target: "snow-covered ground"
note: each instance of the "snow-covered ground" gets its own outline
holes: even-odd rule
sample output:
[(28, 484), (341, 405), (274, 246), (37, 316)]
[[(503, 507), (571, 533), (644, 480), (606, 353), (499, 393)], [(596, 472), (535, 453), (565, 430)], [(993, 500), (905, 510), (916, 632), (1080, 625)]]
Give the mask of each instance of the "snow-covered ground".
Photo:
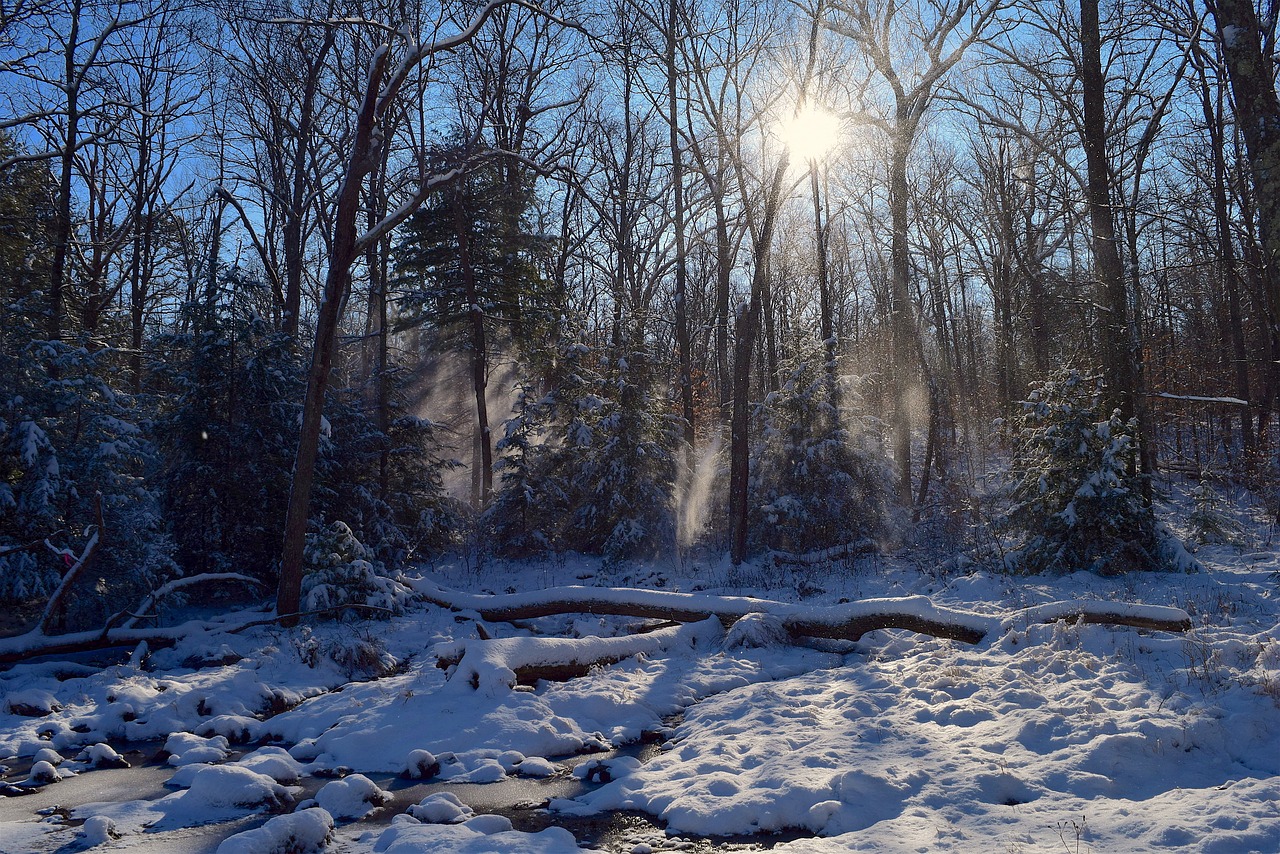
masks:
[[(668, 739), (654, 755), (575, 764), (580, 784), (548, 803), (552, 824), (623, 808), (660, 818), (667, 835), (643, 829), (607, 840), (613, 850), (642, 853), (685, 846), (692, 837), (788, 831), (778, 851), (1108, 851), (1280, 852), (1280, 594), (1280, 560), (1264, 529), (1252, 526), (1243, 545), (1203, 547), (1204, 574), (1036, 578), (923, 571), (919, 559), (876, 559), (801, 575), (752, 567), (658, 564), (608, 574), (587, 560), (475, 569), (446, 563), (423, 571), (433, 584), (474, 593), (524, 591), (565, 584), (637, 586), (709, 594), (763, 596), (816, 606), (876, 597), (927, 595), (938, 606), (996, 616), (1043, 603), (1086, 598), (1172, 606), (1188, 611), (1195, 627), (1186, 635), (1100, 625), (1016, 624), (974, 646), (897, 631), (873, 632), (854, 645), (822, 644), (815, 650), (771, 641), (768, 630), (726, 633), (714, 619), (667, 631), (634, 656), (566, 682), (513, 687), (501, 678), (447, 679), (431, 653), (477, 637), (476, 621), (425, 603), (393, 621), (206, 634), (105, 669), (62, 663), (22, 664), (0, 675), (0, 751), (9, 785), (51, 779), (29, 796), (0, 798), (0, 853), (100, 850), (261, 852), (578, 851), (573, 834), (557, 826), (531, 834), (441, 791), (404, 806), (378, 782), (397, 774), (471, 784), (569, 775), (568, 756), (664, 733)], [(538, 632), (561, 637), (621, 637), (644, 620), (576, 615), (534, 620)], [(169, 755), (160, 765), (120, 770), (121, 753), (140, 742)], [(529, 629), (494, 622), (485, 628), (499, 639), (531, 635)], [(362, 678), (361, 667), (389, 667), (381, 678)], [(84, 802), (80, 792), (105, 792), (104, 802)]]

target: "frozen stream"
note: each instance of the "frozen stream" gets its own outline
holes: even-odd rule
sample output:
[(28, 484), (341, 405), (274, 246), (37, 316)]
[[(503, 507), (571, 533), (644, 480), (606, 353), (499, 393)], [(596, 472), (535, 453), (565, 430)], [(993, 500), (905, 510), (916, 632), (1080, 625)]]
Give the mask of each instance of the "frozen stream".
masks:
[[(533, 833), (554, 825), (568, 829), (582, 845), (598, 850), (630, 852), (642, 840), (666, 839), (662, 826), (650, 816), (632, 812), (609, 813), (590, 817), (569, 817), (544, 809), (550, 799), (573, 798), (600, 785), (574, 776), (568, 771), (582, 762), (632, 755), (644, 761), (659, 752), (659, 745), (634, 743), (613, 751), (558, 758), (565, 771), (550, 778), (509, 777), (494, 783), (461, 783), (446, 781), (413, 781), (387, 774), (366, 774), (381, 788), (393, 793), (393, 801), (360, 822), (340, 823), (334, 850), (342, 851), (342, 841), (389, 824), (391, 819), (432, 793), (451, 792), (478, 814), (498, 814), (508, 818), (516, 830)], [(21, 796), (0, 797), (0, 822), (57, 822), (73, 827), (81, 823), (71, 815), (84, 804), (158, 799), (176, 791), (165, 785), (176, 769), (155, 759), (160, 743), (134, 745), (122, 751), (131, 768), (89, 770)], [(225, 838), (262, 824), (271, 816), (260, 813), (212, 823), (130, 835), (127, 846), (131, 852), (182, 852), (186, 854), (213, 854)], [(678, 850), (691, 851), (762, 850), (791, 836), (772, 836), (763, 838), (709, 839), (686, 838)], [(8, 761), (7, 782), (23, 781), (29, 772), (30, 760)], [(304, 776), (298, 802), (310, 797), (329, 780)], [(30, 836), (17, 848), (10, 847), (0, 833), (0, 854), (36, 854), (29, 849)], [(58, 834), (61, 839), (47, 850), (65, 850), (66, 835)]]

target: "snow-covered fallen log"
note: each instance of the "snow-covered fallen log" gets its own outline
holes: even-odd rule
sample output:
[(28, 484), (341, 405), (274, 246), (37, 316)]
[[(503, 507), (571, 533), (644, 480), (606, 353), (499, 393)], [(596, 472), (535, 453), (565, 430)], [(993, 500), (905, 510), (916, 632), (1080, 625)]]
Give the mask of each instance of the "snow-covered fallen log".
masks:
[(486, 621), (505, 622), (572, 613), (579, 613), (673, 620), (679, 622), (698, 622), (714, 615), (727, 625), (746, 613), (770, 610), (771, 601), (746, 597), (725, 597), (631, 588), (561, 587), (526, 593), (491, 595), (470, 594), (445, 588), (426, 578), (406, 578), (405, 583), (426, 601), (454, 611), (473, 611)]
[(591, 637), (578, 639), (526, 637), (450, 642), (438, 645), (434, 650), (440, 668), (454, 668), (450, 680), (489, 691), (510, 689), (517, 684), (534, 684), (539, 680), (564, 681), (586, 674), (591, 667), (615, 663), (637, 655), (661, 652), (677, 644), (693, 646), (719, 638), (723, 633), (719, 622), (712, 617), (702, 622), (665, 628), (643, 634), (607, 638)]
[(901, 629), (975, 645), (1023, 624), (1066, 620), (1179, 632), (1191, 628), (1190, 615), (1178, 608), (1088, 600), (1049, 603), (1005, 615), (989, 615), (936, 605), (924, 596), (873, 599), (820, 607), (745, 597), (730, 597), (625, 588), (562, 587), (522, 594), (479, 595), (450, 590), (426, 579), (412, 579), (408, 582), (425, 600), (453, 610), (473, 613), (485, 621), (502, 622), (573, 613), (665, 619), (692, 623), (716, 617), (726, 628), (749, 613), (773, 615), (791, 637), (811, 637), (856, 641), (869, 632), (881, 629)]
[(50, 616), (69, 587), (67, 579), (72, 577), (78, 566), (87, 564), (97, 541), (95, 534), (50, 601), (35, 628), (25, 634), (0, 639), (0, 665), (9, 664), (39, 656), (89, 652), (144, 643), (153, 647), (170, 645), (194, 632), (233, 631), (247, 627), (244, 622), (191, 621), (178, 626), (147, 628), (136, 628), (136, 622), (151, 615), (147, 612), (165, 597), (183, 588), (198, 584), (227, 582), (261, 584), (256, 579), (236, 573), (209, 573), (176, 579), (155, 590), (131, 610), (122, 610), (111, 616), (101, 628), (77, 632), (49, 634), (47, 628)]

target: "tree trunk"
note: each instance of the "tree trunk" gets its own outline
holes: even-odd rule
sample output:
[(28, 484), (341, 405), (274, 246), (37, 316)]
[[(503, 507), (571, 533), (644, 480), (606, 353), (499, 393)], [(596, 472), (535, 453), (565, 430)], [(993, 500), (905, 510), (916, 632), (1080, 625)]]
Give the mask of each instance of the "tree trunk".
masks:
[(276, 610), (286, 628), (296, 624), (296, 617), (287, 617), (299, 611), (304, 546), (327, 387), (331, 371), (341, 310), (350, 287), (351, 267), (357, 256), (357, 220), (362, 180), (375, 166), (376, 107), (387, 60), (386, 51), (377, 53), (371, 65), (368, 85), (357, 119), (351, 153), (338, 191), (325, 288), (318, 312), (316, 335), (307, 380), (307, 389), (287, 511)]
[[(473, 595), (443, 588), (428, 582), (417, 582), (414, 589), (427, 601), (445, 608), (476, 613), (487, 622), (506, 622), (578, 613), (661, 619), (689, 623), (717, 618), (725, 627), (750, 614), (774, 615), (790, 635), (856, 641), (869, 631), (898, 628), (974, 644), (1017, 625), (1073, 620), (1085, 623), (1123, 625), (1174, 632), (1187, 631), (1192, 624), (1186, 612), (1179, 608), (1085, 600), (1055, 602), (1023, 609), (1008, 615), (986, 615), (939, 606), (922, 596), (892, 599), (870, 599), (819, 608), (748, 597), (725, 597), (622, 588), (607, 591), (607, 596), (586, 588), (549, 589), (535, 595)], [(598, 646), (627, 645), (623, 637)], [(563, 640), (547, 639), (554, 645), (567, 645)]]
[(672, 160), (673, 204), (673, 223), (675, 246), (674, 318), (684, 446), (686, 454), (692, 454), (695, 440), (694, 404), (687, 299), (687, 253), (685, 227), (684, 168), (679, 136), (678, 75), (676, 55), (679, 0), (669, 0), (665, 59), (667, 79), (669, 144)]
[(335, 29), (327, 25), (320, 48), (308, 69), (295, 131), (295, 146), (291, 168), (291, 182), (288, 208), (284, 212), (283, 238), (285, 259), (285, 279), (284, 304), (282, 308), (282, 332), (296, 341), (300, 319), (302, 283), (305, 260), (305, 244), (304, 225), (309, 192), (311, 188), (308, 158), (310, 141), (312, 137), (320, 75), (326, 55), (334, 44)]
[(1263, 33), (1252, 0), (1210, 0), (1207, 4), (1215, 19), (1230, 80), (1238, 126), (1244, 139), (1249, 161), (1261, 240), (1264, 250), (1263, 291), (1267, 320), (1266, 329), (1270, 353), (1267, 371), (1269, 391), (1260, 414), (1259, 437), (1265, 433), (1272, 398), (1280, 378), (1280, 369), (1274, 361), (1280, 350), (1280, 278), (1274, 267), (1280, 259), (1280, 101), (1275, 88), (1273, 61), (1262, 50)]
[(728, 355), (728, 351), (732, 257), (732, 250), (721, 182), (717, 182), (714, 192), (716, 255), (716, 285), (715, 294), (716, 316), (715, 342), (717, 371), (722, 417), (727, 416), (732, 408), (732, 380)]
[(916, 377), (915, 364), (915, 326), (909, 285), (907, 159), (914, 133), (906, 119), (900, 115), (894, 136), (889, 178), (889, 194), (891, 214), (891, 325), (895, 406), (893, 420), (894, 452), (899, 471), (898, 493), (903, 506), (912, 506), (911, 426), (910, 399)]
[(732, 383), (732, 408), (730, 424), (730, 476), (729, 493), (730, 551), (732, 564), (738, 565), (745, 559), (747, 542), (749, 463), (749, 402), (751, 357), (754, 350), (761, 309), (760, 289), (755, 285), (758, 275), (753, 278), (750, 302), (739, 310), (735, 330), (735, 341)]
[(69, 31), (66, 42), (63, 85), (66, 98), (66, 127), (60, 159), (61, 174), (59, 180), (53, 241), (53, 254), (50, 271), (50, 302), (47, 334), (50, 341), (61, 341), (64, 298), (63, 293), (67, 277), (66, 271), (71, 242), (73, 197), (72, 190), (72, 177), (75, 166), (79, 135), (79, 78), (76, 56), (79, 37), (82, 0), (74, 0), (69, 13)]
[(816, 255), (819, 291), (820, 330), (824, 355), (824, 368), (827, 398), (833, 409), (834, 426), (838, 426), (838, 413), (840, 401), (837, 373), (837, 343), (835, 335), (833, 316), (834, 311), (830, 280), (828, 258), (827, 229), (824, 223), (818, 173), (819, 165), (814, 163), (810, 170), (811, 195), (813, 203)]
[(1118, 409), (1126, 421), (1134, 416), (1135, 379), (1128, 346), (1129, 320), (1127, 289), (1115, 232), (1106, 145), (1105, 84), (1101, 64), (1101, 47), (1098, 0), (1081, 0), (1081, 81), (1084, 111), (1083, 142), (1087, 163), (1087, 199), (1092, 235), (1092, 249), (1098, 290), (1100, 353), (1106, 386), (1107, 409)]
[(473, 445), (472, 504), (476, 510), (481, 510), (489, 504), (493, 485), (493, 466), (491, 432), (487, 410), (487, 341), (483, 310), (471, 260), (469, 225), (464, 216), (462, 194), (454, 195), (453, 203), (455, 232), (458, 242), (458, 263), (468, 304), (467, 312), (471, 335), (471, 372), (476, 415), (476, 426)]

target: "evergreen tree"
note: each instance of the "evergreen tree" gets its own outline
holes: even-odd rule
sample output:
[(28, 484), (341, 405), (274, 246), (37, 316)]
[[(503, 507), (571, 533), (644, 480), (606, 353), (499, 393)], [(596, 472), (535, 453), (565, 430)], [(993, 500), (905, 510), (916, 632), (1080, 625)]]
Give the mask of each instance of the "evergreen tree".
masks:
[(183, 307), (187, 331), (170, 333), (155, 343), (156, 350), (165, 354), (153, 382), (173, 402), (157, 417), (156, 432), (166, 462), (160, 475), (168, 518), (172, 521), (179, 564), (188, 572), (237, 571), (272, 580), (283, 533), (282, 509), (287, 499), (302, 387), (301, 368), (288, 337), (273, 330), (271, 323), (255, 310), (260, 283), (237, 269), (224, 275), (220, 292), (206, 294), (201, 302)]
[(769, 395), (761, 408), (762, 446), (753, 454), (751, 531), (754, 547), (791, 552), (809, 552), (865, 540), (880, 542), (889, 536), (892, 526), (892, 470), (878, 444), (859, 419), (838, 408), (842, 395), (832, 393), (831, 380), (819, 353), (796, 361), (780, 390)]
[(1092, 571), (1105, 574), (1160, 567), (1164, 561), (1160, 527), (1150, 506), (1143, 501), (1136, 466), (1135, 425), (1121, 418), (1118, 411), (1105, 412), (1102, 380), (1072, 370), (1031, 390), (1015, 427), (1018, 446), (1012, 463), (1013, 505), (1005, 521), (1023, 539), (1011, 557), (1013, 568), (1022, 573)]
[[(433, 553), (459, 540), (466, 527), (465, 508), (445, 494), (443, 473), (461, 463), (441, 456), (440, 425), (409, 412), (404, 388), (407, 374), (393, 370), (390, 378), (392, 411), (386, 435), (379, 431), (374, 418), (363, 407), (358, 389), (342, 389), (331, 398), (328, 419), (332, 428), (322, 443), (313, 506), (317, 519), (339, 519), (348, 525), (377, 561), (395, 567), (412, 557)], [(389, 451), (385, 482), (379, 464), (384, 448)]]
[[(541, 270), (550, 248), (549, 241), (536, 233), (532, 220), (534, 184), (532, 175), (517, 184), (515, 199), (497, 164), (491, 161), (477, 166), (445, 190), (433, 195), (401, 228), (395, 261), (404, 293), (400, 303), (402, 326), (430, 325), (444, 330), (467, 319), (470, 306), (467, 278), (471, 277), (486, 322), (499, 323), (510, 329), (519, 345), (537, 341), (536, 335), (547, 328), (548, 285)], [(466, 152), (455, 148), (438, 151), (439, 165), (444, 169), (459, 162)], [(466, 239), (466, 269), (459, 241)]]
[[(67, 567), (41, 541), (77, 550), (96, 523), (99, 499), (105, 526), (78, 595), (69, 598), (70, 608), (56, 619), (55, 628), (87, 626), (125, 605), (132, 605), (147, 588), (172, 573), (171, 550), (157, 495), (147, 482), (158, 457), (145, 429), (145, 407), (114, 384), (120, 355), (110, 349), (42, 340), (48, 308), (43, 291), (51, 254), (54, 182), (44, 165), (20, 162), (0, 172), (0, 554), (0, 600), (11, 601), (48, 595)], [(0, 135), (0, 160), (17, 152), (12, 142)]]
[(650, 355), (641, 351), (612, 359), (600, 381), (600, 405), (593, 425), (580, 433), (575, 453), (569, 458), (570, 485), (575, 486), (572, 532), (612, 562), (639, 556), (651, 557), (675, 545), (673, 493), (676, 471), (674, 449), (680, 434), (677, 422), (665, 409), (665, 402), (654, 395), (649, 383)]
[(544, 554), (556, 550), (555, 531), (569, 501), (569, 496), (543, 471), (549, 456), (541, 446), (555, 403), (555, 395), (541, 396), (532, 386), (524, 385), (519, 390), (512, 417), (506, 422), (503, 436), (496, 445), (498, 457), (495, 467), (500, 478), (496, 497), (480, 520), (489, 547), (501, 556), (516, 559)]
[(676, 466), (673, 450), (678, 437), (678, 426), (649, 388), (646, 354), (607, 359), (597, 367), (594, 352), (582, 343), (567, 346), (554, 372), (555, 385), (549, 394), (537, 400), (526, 390), (502, 440), (501, 489), (484, 520), (499, 554), (514, 556), (566, 549), (605, 556), (609, 562), (656, 554), (674, 544), (674, 513), (672, 497)]

